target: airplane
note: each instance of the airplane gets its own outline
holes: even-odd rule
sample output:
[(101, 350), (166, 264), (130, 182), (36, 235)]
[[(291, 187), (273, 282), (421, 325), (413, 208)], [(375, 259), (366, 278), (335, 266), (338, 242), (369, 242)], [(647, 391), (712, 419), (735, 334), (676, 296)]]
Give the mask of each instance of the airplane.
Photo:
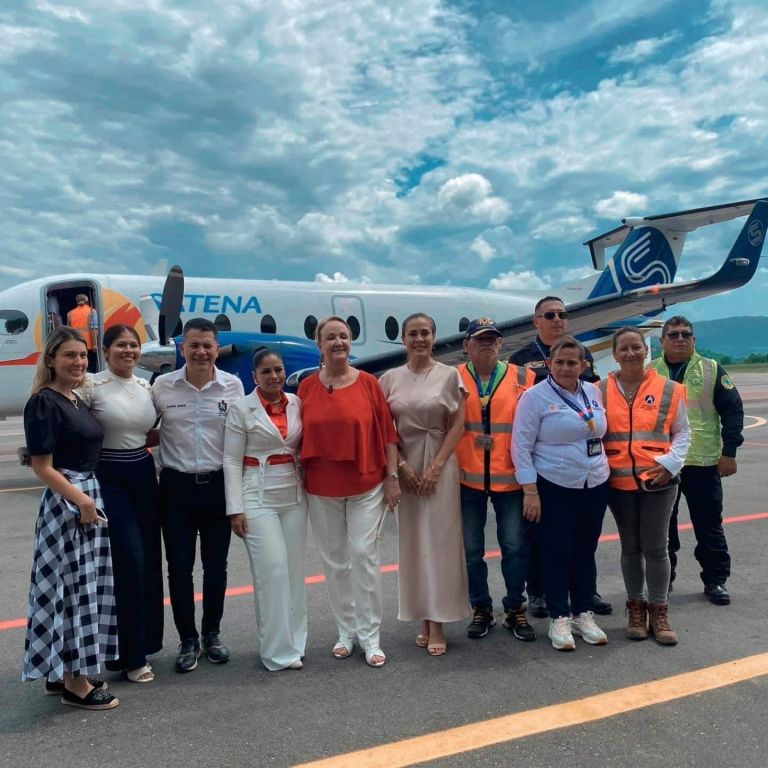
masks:
[[(282, 351), (292, 387), (307, 373), (317, 369), (319, 357), (314, 337), (319, 318), (333, 314), (346, 318), (352, 330), (353, 365), (375, 374), (406, 360), (400, 337), (402, 320), (413, 312), (426, 312), (437, 321), (436, 359), (454, 365), (463, 359), (464, 330), (472, 317), (494, 317), (503, 334), (502, 358), (535, 338), (531, 312), (542, 291), (495, 291), (447, 286), (344, 284), (202, 278), (184, 278), (180, 267), (174, 267), (164, 282), (161, 276), (70, 274), (32, 280), (0, 292), (0, 419), (22, 413), (44, 338), (75, 303), (75, 294), (85, 292), (99, 315), (101, 333), (116, 322), (134, 326), (143, 343), (142, 368), (159, 374), (183, 363), (177, 346), (181, 321), (197, 315), (210, 318), (220, 330), (220, 367), (240, 375), (247, 391), (253, 388), (250, 359), (255, 348), (266, 345)], [(623, 219), (620, 226), (586, 241), (597, 275), (546, 292), (562, 297), (569, 313), (569, 331), (587, 344), (594, 353), (609, 350), (611, 333), (621, 325), (634, 324), (647, 332), (661, 324), (652, 319), (674, 304), (731, 290), (747, 283), (756, 271), (768, 222), (768, 199), (755, 199), (653, 216)], [(722, 266), (707, 278), (674, 283), (674, 279), (688, 232), (743, 216), (749, 216)], [(615, 247), (615, 252), (607, 258), (606, 250)]]

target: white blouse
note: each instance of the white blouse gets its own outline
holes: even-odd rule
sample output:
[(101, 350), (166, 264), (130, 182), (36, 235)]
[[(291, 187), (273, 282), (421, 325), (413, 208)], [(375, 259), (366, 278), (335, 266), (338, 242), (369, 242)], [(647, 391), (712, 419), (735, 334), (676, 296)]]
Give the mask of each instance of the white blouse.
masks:
[[(223, 463), (227, 516), (244, 513), (243, 494), (243, 460), (246, 456), (259, 459), (259, 466), (247, 469), (258, 471), (258, 485), (259, 499), (263, 498), (264, 485), (273, 466), (267, 463), (267, 458), (272, 455), (290, 454), (295, 458), (297, 502), (303, 498), (303, 490), (296, 453), (301, 439), (302, 429), (299, 398), (292, 394), (286, 393), (288, 400), (286, 411), (288, 428), (285, 440), (266, 411), (255, 388), (250, 394), (239, 400), (230, 404), (226, 419)], [(284, 465), (274, 465), (274, 469), (281, 473), (285, 471)]]
[(115, 376), (109, 369), (99, 373), (88, 376), (82, 388), (78, 390), (78, 394), (104, 429), (103, 448), (113, 450), (127, 450), (140, 448), (146, 445), (146, 433), (154, 426), (156, 415), (148, 382), (134, 375), (129, 380)]

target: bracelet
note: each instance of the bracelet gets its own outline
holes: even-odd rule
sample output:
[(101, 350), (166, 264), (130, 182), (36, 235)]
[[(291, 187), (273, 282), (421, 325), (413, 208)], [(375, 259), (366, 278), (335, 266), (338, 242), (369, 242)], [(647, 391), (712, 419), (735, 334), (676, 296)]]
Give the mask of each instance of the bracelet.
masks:
[(400, 469), (407, 463), (406, 460), (402, 460), (398, 462), (397, 466), (398, 470)]
[(523, 495), (533, 496), (537, 496), (539, 495), (538, 491), (523, 491)]
[(387, 479), (395, 480), (399, 480), (399, 476), (397, 472), (391, 472), (393, 473), (389, 473)]

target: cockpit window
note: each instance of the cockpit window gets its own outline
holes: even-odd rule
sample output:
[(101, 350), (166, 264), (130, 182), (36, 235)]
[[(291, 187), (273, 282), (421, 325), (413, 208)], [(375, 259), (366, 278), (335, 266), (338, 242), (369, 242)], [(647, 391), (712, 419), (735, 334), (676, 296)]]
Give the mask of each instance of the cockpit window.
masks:
[(29, 323), (28, 317), (22, 312), (17, 310), (0, 310), (0, 335), (17, 335), (22, 333), (27, 330)]

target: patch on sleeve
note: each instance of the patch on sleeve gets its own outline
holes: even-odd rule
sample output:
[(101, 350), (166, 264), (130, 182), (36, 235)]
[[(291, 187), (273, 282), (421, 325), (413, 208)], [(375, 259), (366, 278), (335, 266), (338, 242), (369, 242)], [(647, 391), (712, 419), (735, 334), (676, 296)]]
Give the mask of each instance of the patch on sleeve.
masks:
[(721, 378), (720, 382), (723, 388), (729, 390), (734, 388), (734, 384), (729, 375), (725, 374)]

